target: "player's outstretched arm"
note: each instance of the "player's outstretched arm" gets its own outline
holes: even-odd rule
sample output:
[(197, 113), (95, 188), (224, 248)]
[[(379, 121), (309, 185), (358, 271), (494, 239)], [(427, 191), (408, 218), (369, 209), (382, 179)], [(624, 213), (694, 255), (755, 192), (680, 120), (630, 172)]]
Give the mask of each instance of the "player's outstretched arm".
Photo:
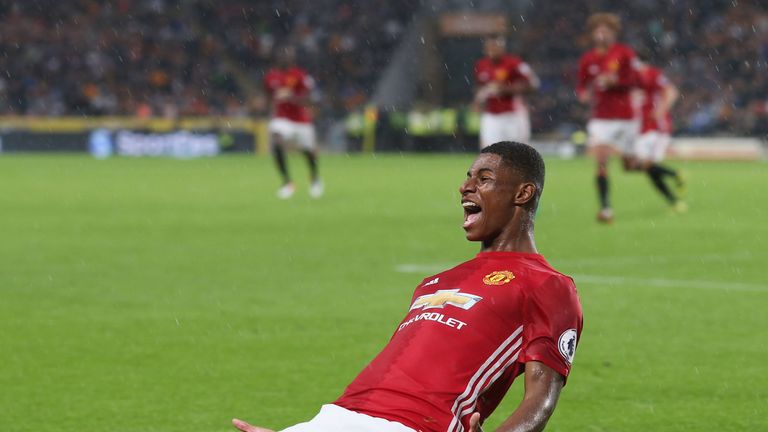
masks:
[(251, 425), (248, 423), (238, 419), (233, 419), (232, 422), (235, 427), (240, 431), (245, 432), (275, 432), (271, 430)]
[(679, 90), (673, 83), (668, 83), (663, 86), (661, 102), (657, 106), (655, 110), (654, 114), (657, 119), (663, 119), (669, 112), (677, 100), (679, 96)]
[[(498, 428), (496, 432), (527, 432), (542, 431), (554, 410), (564, 383), (564, 377), (551, 368), (540, 362), (526, 362), (525, 369), (525, 391), (523, 399), (512, 415)], [(480, 431), (479, 426), (471, 428), (472, 432)]]

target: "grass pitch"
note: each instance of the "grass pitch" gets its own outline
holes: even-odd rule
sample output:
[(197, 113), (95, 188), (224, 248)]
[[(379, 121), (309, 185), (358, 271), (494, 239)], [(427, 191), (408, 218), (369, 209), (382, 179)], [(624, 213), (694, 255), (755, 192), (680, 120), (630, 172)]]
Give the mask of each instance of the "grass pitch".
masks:
[[(424, 276), (472, 257), (479, 246), (464, 241), (457, 190), (472, 156), (327, 156), (320, 161), (328, 192), (319, 202), (308, 199), (303, 160), (290, 160), (300, 186), (296, 198), (284, 203), (273, 197), (278, 181), (267, 158), (226, 157), (204, 160), (94, 159), (78, 156), (0, 156), (0, 431), (228, 431), (232, 415), (277, 429), (311, 418), (322, 404), (333, 400), (387, 340), (407, 309), (411, 292)], [(768, 278), (765, 271), (768, 260), (768, 169), (761, 163), (685, 164), (690, 177), (690, 214), (671, 216), (644, 176), (622, 174), (614, 165), (613, 190), (617, 222), (611, 227), (594, 223), (596, 207), (591, 165), (586, 161), (549, 161), (544, 197), (537, 223), (538, 247), (556, 268), (575, 276), (585, 312), (585, 329), (572, 372), (549, 431), (619, 431), (768, 430)], [(515, 407), (521, 393), (520, 379), (485, 429), (490, 431)]]

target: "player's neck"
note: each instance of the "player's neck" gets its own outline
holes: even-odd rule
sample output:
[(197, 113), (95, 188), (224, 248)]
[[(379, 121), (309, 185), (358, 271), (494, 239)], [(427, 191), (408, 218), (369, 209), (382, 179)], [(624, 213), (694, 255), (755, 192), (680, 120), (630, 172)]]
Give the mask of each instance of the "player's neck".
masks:
[(480, 252), (507, 252), (530, 253), (538, 253), (535, 243), (533, 219), (526, 213), (522, 215), (516, 215), (506, 229), (493, 239), (483, 242)]

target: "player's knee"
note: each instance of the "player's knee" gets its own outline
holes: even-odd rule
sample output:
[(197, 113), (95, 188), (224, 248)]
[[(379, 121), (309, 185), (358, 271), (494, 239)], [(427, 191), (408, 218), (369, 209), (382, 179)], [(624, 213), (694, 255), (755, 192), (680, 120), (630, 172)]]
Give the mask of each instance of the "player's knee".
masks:
[(603, 144), (597, 144), (592, 147), (591, 151), (593, 156), (598, 163), (603, 163), (607, 162), (608, 158), (610, 157), (611, 151), (611, 147)]
[(624, 171), (634, 171), (638, 169), (639, 165), (639, 161), (635, 158), (631, 156), (626, 156), (626, 155), (622, 157), (622, 164)]
[(609, 157), (608, 153), (600, 151), (598, 151), (595, 155), (595, 160), (597, 164), (598, 167), (607, 165)]

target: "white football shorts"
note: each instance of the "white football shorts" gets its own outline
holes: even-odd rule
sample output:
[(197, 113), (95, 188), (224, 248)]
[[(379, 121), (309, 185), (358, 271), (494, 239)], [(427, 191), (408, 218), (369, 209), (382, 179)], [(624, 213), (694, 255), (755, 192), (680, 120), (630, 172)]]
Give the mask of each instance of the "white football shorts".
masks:
[(297, 122), (284, 118), (272, 118), (269, 122), (268, 127), (270, 134), (275, 134), (281, 137), (285, 141), (287, 141), (305, 150), (314, 150), (316, 146), (316, 138), (314, 125), (311, 123), (305, 123)]
[(634, 145), (634, 156), (643, 161), (660, 162), (664, 160), (668, 148), (671, 142), (671, 137), (669, 133), (667, 133), (656, 131), (647, 131), (639, 136)]
[(386, 420), (351, 411), (333, 404), (322, 405), (320, 412), (311, 421), (286, 428), (281, 432), (417, 432), (412, 429), (405, 426), (399, 423)]
[(615, 148), (624, 154), (632, 154), (634, 144), (639, 131), (639, 122), (635, 120), (620, 120), (592, 119), (587, 123), (588, 141), (588, 145), (592, 146), (599, 145), (609, 145)]
[(481, 114), (480, 123), (480, 145), (481, 149), (501, 141), (515, 141), (525, 143), (529, 143), (531, 135), (531, 129), (529, 115), (527, 109), (519, 109), (514, 111), (495, 114), (486, 112)]

